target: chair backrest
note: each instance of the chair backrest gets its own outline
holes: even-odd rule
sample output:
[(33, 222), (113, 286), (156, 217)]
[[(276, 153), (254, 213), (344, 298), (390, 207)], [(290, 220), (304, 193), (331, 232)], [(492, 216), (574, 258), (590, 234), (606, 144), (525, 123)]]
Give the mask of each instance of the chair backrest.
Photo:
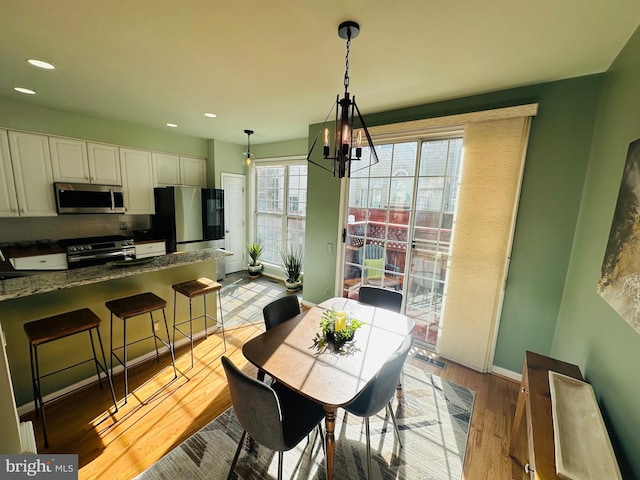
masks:
[(412, 336), (409, 335), (398, 350), (387, 360), (380, 370), (364, 389), (354, 402), (344, 407), (349, 412), (361, 417), (368, 417), (382, 410), (392, 398), (395, 392), (403, 366), (412, 344)]
[(283, 322), (288, 320), (301, 313), (299, 301), (297, 295), (286, 295), (270, 303), (263, 308), (263, 314), (266, 330), (268, 330)]
[(381, 245), (375, 244), (366, 244), (361, 247), (358, 252), (358, 260), (360, 264), (363, 264), (364, 259), (377, 259), (384, 258), (384, 249)]
[(401, 292), (378, 287), (368, 286), (361, 286), (359, 290), (359, 295), (358, 300), (363, 303), (388, 309), (399, 313), (401, 310), (402, 301), (403, 297)]
[(287, 448), (284, 438), (282, 419), (279, 401), (275, 392), (270, 386), (247, 375), (237, 368), (229, 358), (223, 356), (221, 360), (226, 374), (230, 392), (232, 404), (235, 413), (242, 428), (247, 431), (250, 436), (260, 443), (273, 450), (282, 451)]

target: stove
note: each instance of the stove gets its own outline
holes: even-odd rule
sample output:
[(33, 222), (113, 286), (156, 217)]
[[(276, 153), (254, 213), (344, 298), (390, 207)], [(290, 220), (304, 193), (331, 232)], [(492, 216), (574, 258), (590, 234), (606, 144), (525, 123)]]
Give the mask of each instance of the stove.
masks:
[(135, 259), (135, 254), (134, 239), (129, 237), (119, 236), (105, 236), (101, 237), (91, 237), (60, 240), (58, 243), (66, 249), (68, 267), (71, 269), (104, 264), (111, 261), (124, 260), (131, 260)]

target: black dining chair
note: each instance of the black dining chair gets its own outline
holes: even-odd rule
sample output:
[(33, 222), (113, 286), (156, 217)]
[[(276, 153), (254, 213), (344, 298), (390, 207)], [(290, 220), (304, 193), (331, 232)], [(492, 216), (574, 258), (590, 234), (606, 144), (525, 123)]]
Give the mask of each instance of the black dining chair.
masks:
[(317, 426), (321, 440), (324, 444), (321, 422), (325, 415), (323, 407), (279, 383), (269, 386), (247, 375), (237, 368), (228, 357), (223, 356), (221, 360), (227, 377), (234, 412), (243, 430), (227, 479), (231, 479), (247, 433), (256, 441), (265, 447), (278, 452), (278, 480), (282, 479), (283, 452), (293, 448)]
[[(387, 309), (395, 312), (400, 313), (402, 304), (403, 296), (401, 292), (384, 288), (372, 286), (362, 286), (359, 290), (359, 294), (358, 301), (370, 305)], [(402, 394), (402, 375), (401, 373), (396, 389), (398, 397), (400, 398)]]
[(400, 292), (379, 287), (369, 286), (362, 286), (359, 290), (358, 300), (362, 303), (370, 305), (385, 308), (400, 313), (403, 299), (402, 293)]
[(391, 402), (400, 377), (401, 371), (410, 349), (413, 337), (409, 335), (398, 350), (385, 363), (376, 375), (352, 403), (344, 407), (345, 411), (357, 416), (364, 418), (366, 434), (367, 479), (371, 479), (371, 455), (370, 434), (369, 417), (386, 408), (391, 417), (400, 447), (402, 444), (396, 419), (391, 406)]
[(273, 301), (263, 308), (263, 314), (266, 331), (288, 320), (301, 313), (300, 304), (297, 295), (287, 295)]

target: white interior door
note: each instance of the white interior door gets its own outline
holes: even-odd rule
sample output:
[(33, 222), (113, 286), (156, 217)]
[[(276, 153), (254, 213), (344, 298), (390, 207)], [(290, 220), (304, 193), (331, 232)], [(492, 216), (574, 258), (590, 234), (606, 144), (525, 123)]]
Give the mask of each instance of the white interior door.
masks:
[(226, 273), (232, 273), (245, 269), (246, 265), (244, 258), (246, 239), (245, 223), (246, 211), (245, 188), (245, 175), (221, 173), (222, 183), (225, 198), (224, 203), (225, 227), (225, 249), (234, 255), (226, 257)]

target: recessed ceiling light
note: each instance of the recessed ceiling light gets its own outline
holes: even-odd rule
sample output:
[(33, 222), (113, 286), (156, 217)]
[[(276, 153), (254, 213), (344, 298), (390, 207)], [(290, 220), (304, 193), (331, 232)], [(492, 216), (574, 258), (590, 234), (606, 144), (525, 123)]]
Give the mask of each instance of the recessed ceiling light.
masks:
[(14, 90), (20, 93), (31, 95), (35, 95), (36, 93), (34, 90), (23, 87), (14, 87)]
[(177, 124), (171, 123), (166, 123), (166, 126), (173, 128), (177, 128), (178, 126)]
[(216, 114), (210, 113), (204, 113), (204, 117), (205, 116), (209, 118), (216, 118)]
[(54, 65), (46, 61), (37, 59), (27, 59), (28, 63), (35, 67), (47, 70), (51, 70), (56, 69)]

